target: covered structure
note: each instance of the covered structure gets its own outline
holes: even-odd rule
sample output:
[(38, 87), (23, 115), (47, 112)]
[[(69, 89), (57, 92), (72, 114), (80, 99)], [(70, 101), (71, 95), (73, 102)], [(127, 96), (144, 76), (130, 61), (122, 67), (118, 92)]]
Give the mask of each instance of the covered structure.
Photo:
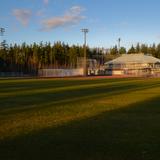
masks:
[(142, 76), (160, 76), (160, 59), (153, 57), (153, 56), (140, 53), (138, 54), (126, 54), (119, 57), (111, 61), (105, 63), (105, 73), (108, 75), (125, 75)]
[(88, 71), (87, 75), (97, 75), (98, 73), (98, 63), (96, 59), (88, 59), (87, 62), (87, 69)]

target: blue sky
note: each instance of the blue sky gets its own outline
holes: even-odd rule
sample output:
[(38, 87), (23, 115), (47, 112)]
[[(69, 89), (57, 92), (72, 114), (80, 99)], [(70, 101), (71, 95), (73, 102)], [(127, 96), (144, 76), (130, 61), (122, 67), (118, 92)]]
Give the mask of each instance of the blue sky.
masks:
[(123, 46), (128, 47), (132, 44), (136, 44), (137, 42), (151, 44), (160, 42), (160, 9), (159, 11), (160, 1), (158, 0), (1, 0), (0, 11), (0, 27), (6, 28), (6, 32), (4, 37), (8, 43), (20, 43), (24, 42), (29, 43), (36, 42), (38, 43), (42, 41), (44, 42), (49, 41), (52, 43), (55, 41), (63, 41), (70, 44), (83, 44), (83, 36), (80, 30), (82, 28), (87, 28), (91, 31), (88, 34), (88, 42), (89, 46), (94, 47), (103, 47), (107, 48), (112, 46), (116, 44), (119, 37), (121, 37)]

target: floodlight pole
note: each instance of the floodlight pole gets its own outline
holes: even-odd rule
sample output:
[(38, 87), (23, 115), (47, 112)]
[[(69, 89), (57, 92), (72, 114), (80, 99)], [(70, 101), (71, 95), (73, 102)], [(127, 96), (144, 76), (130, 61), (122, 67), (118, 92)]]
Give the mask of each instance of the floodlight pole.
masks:
[(0, 28), (0, 36), (3, 36), (5, 31), (5, 29), (4, 28)]
[(120, 48), (121, 38), (118, 38), (118, 52), (120, 55)]
[[(4, 35), (5, 29), (4, 28), (0, 28), (0, 36), (2, 37)], [(0, 46), (1, 48), (2, 46), (2, 41), (1, 39)]]
[(86, 36), (89, 31), (88, 29), (83, 29), (81, 30), (84, 34), (84, 47), (83, 45), (84, 49), (84, 61), (83, 59), (84, 63), (83, 61), (84, 67), (83, 65), (84, 69), (84, 76), (87, 76), (87, 60), (86, 47), (86, 37), (88, 36)]

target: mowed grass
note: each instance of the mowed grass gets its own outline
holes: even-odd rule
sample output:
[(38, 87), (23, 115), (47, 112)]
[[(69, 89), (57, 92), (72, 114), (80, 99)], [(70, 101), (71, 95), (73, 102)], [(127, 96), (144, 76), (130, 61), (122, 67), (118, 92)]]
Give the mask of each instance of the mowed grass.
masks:
[(87, 79), (78, 78), (74, 79), (36, 79), (0, 80), (0, 160), (87, 160), (157, 160), (160, 156), (160, 79), (145, 79), (141, 78), (137, 79)]

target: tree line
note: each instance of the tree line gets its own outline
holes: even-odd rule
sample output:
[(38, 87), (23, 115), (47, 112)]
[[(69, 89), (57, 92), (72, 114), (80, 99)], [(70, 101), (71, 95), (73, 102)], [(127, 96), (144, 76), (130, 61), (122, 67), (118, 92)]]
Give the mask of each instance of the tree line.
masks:
[(160, 58), (160, 44), (157, 44), (157, 45), (154, 43), (151, 45), (137, 43), (137, 45), (136, 46), (132, 45), (128, 50), (127, 52), (127, 49), (125, 47), (121, 47), (119, 50), (117, 46), (112, 47), (110, 50), (110, 54), (114, 55), (121, 54), (129, 54), (140, 53), (149, 54), (157, 58)]
[[(32, 74), (36, 74), (38, 70), (38, 69), (45, 68), (75, 68), (79, 67), (78, 65), (79, 63), (82, 67), (83, 65), (79, 62), (83, 61), (83, 57), (84, 53), (83, 46), (77, 45), (73, 45), (71, 46), (67, 44), (60, 42), (56, 42), (53, 44), (49, 43), (42, 43), (42, 42), (38, 44), (34, 43), (29, 45), (25, 43), (24, 43), (20, 45), (16, 44), (12, 45), (7, 45), (4, 42), (0, 49), (0, 72), (20, 72)], [(158, 58), (160, 58), (160, 44), (157, 45), (155, 44), (152, 45), (140, 44), (139, 43), (135, 46), (132, 45), (128, 50), (124, 47), (119, 48), (115, 46), (107, 50), (105, 50), (102, 48), (89, 48), (87, 45), (87, 58), (90, 59), (96, 59), (99, 65), (103, 65), (108, 59), (109, 61), (108, 55), (113, 55), (113, 57), (121, 54), (140, 53), (145, 53), (150, 54)]]
[[(43, 43), (41, 42), (40, 44), (36, 44), (36, 43), (28, 45), (29, 44), (24, 43), (20, 45), (16, 44), (12, 45), (2, 45), (0, 49), (0, 72), (14, 72), (33, 73), (33, 74), (37, 73), (38, 69), (45, 68), (77, 68), (78, 62), (79, 60), (79, 62), (83, 61), (83, 57), (84, 53), (83, 46), (75, 45), (70, 46), (67, 44), (60, 42), (55, 42), (54, 44), (48, 43)], [(102, 57), (102, 49), (95, 48), (91, 49), (87, 46), (87, 58), (96, 58), (101, 63), (103, 63), (99, 60), (100, 58), (98, 57)]]

